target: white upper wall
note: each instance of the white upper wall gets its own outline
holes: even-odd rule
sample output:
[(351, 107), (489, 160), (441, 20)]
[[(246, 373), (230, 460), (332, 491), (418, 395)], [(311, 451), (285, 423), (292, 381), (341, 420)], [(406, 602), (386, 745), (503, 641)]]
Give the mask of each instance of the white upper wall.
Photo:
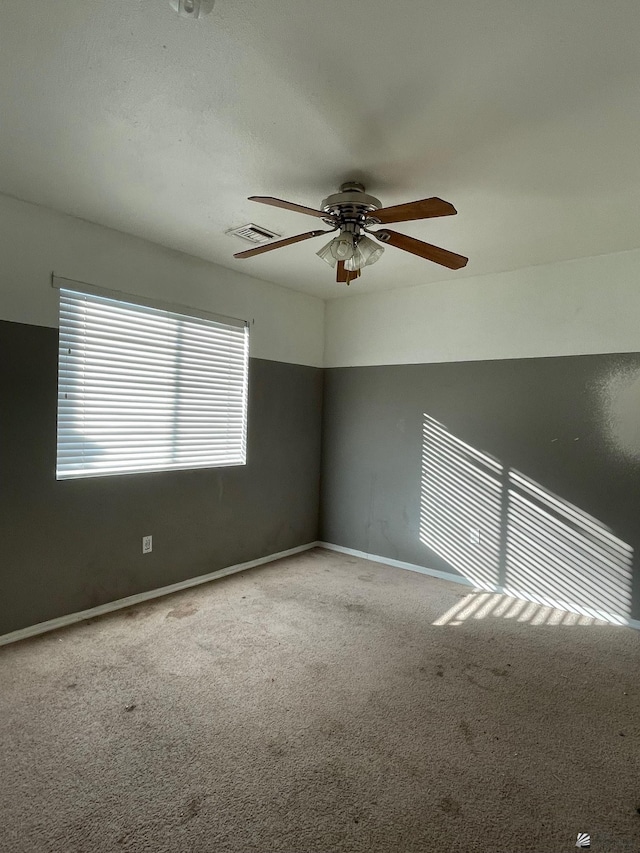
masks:
[(51, 287), (51, 273), (95, 285), (252, 321), (250, 337), (251, 357), (322, 367), (324, 306), (320, 299), (274, 285), (129, 235), (40, 207), (0, 195), (0, 320), (53, 327), (58, 325), (58, 292)]
[[(640, 250), (624, 252), (528, 268), (513, 271), (328, 301), (325, 316), (325, 363), (326, 367), (500, 359), (640, 351)], [(366, 291), (366, 272), (356, 285)]]
[(327, 367), (473, 360), (640, 351), (640, 250), (631, 251), (366, 295), (366, 274), (356, 284), (365, 294), (327, 302), (271, 284), (123, 233), (0, 195), (0, 319), (53, 327), (57, 326), (57, 292), (51, 286), (51, 273), (108, 288), (254, 321), (251, 328), (251, 356), (266, 359), (317, 366)]

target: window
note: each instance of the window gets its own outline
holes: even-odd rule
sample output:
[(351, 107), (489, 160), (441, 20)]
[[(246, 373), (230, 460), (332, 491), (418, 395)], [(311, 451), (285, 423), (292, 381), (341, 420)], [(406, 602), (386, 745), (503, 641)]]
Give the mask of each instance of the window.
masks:
[(54, 279), (54, 285), (60, 288), (57, 453), (57, 479), (62, 479), (165, 470), (241, 465), (246, 463), (247, 386), (248, 370), (248, 325), (242, 321), (202, 314), (182, 313), (172, 307), (155, 307), (62, 279)]

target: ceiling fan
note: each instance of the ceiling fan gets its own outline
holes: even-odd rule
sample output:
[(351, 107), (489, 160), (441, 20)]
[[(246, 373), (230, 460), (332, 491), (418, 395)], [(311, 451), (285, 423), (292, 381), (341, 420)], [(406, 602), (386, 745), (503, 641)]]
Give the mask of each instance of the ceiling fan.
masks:
[(452, 204), (435, 197), (384, 208), (378, 199), (366, 193), (363, 184), (353, 181), (342, 184), (338, 193), (332, 194), (322, 201), (320, 210), (271, 197), (253, 196), (249, 200), (321, 218), (331, 229), (314, 230), (237, 253), (233, 257), (243, 259), (335, 231), (340, 232), (316, 253), (319, 257), (337, 270), (337, 282), (348, 284), (361, 274), (362, 268), (376, 262), (384, 252), (383, 246), (375, 243), (367, 234), (373, 237), (382, 244), (390, 245), (454, 270), (466, 266), (468, 258), (386, 228), (374, 231), (370, 230), (371, 226), (452, 215), (458, 213)]

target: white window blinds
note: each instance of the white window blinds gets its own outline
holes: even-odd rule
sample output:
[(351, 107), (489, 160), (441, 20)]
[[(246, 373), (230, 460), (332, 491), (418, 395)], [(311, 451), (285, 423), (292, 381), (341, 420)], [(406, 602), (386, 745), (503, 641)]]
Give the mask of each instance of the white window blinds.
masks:
[(248, 359), (248, 326), (241, 321), (193, 316), (60, 286), (60, 307), (57, 452), (57, 479), (62, 479), (152, 471), (246, 464), (246, 444)]

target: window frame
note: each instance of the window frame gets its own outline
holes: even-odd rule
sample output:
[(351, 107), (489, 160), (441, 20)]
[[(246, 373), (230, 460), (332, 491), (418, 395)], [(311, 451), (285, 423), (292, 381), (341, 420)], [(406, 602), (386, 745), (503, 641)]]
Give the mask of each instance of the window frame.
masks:
[[(80, 469), (72, 472), (60, 473), (58, 452), (60, 445), (59, 437), (60, 399), (60, 345), (57, 356), (56, 436), (56, 458), (55, 475), (57, 481), (98, 478), (115, 476), (138, 475), (151, 473), (201, 470), (247, 466), (250, 338), (249, 332), (250, 324), (248, 320), (227, 316), (153, 298), (149, 298), (117, 290), (106, 288), (51, 274), (51, 285), (58, 293), (58, 339), (60, 335), (60, 324), (61, 290), (67, 290), (82, 295), (103, 297), (128, 305), (168, 312), (185, 317), (209, 321), (245, 330), (242, 412), (242, 459), (217, 463), (176, 465), (116, 471), (86, 470)], [(175, 352), (172, 347), (169, 352)]]

